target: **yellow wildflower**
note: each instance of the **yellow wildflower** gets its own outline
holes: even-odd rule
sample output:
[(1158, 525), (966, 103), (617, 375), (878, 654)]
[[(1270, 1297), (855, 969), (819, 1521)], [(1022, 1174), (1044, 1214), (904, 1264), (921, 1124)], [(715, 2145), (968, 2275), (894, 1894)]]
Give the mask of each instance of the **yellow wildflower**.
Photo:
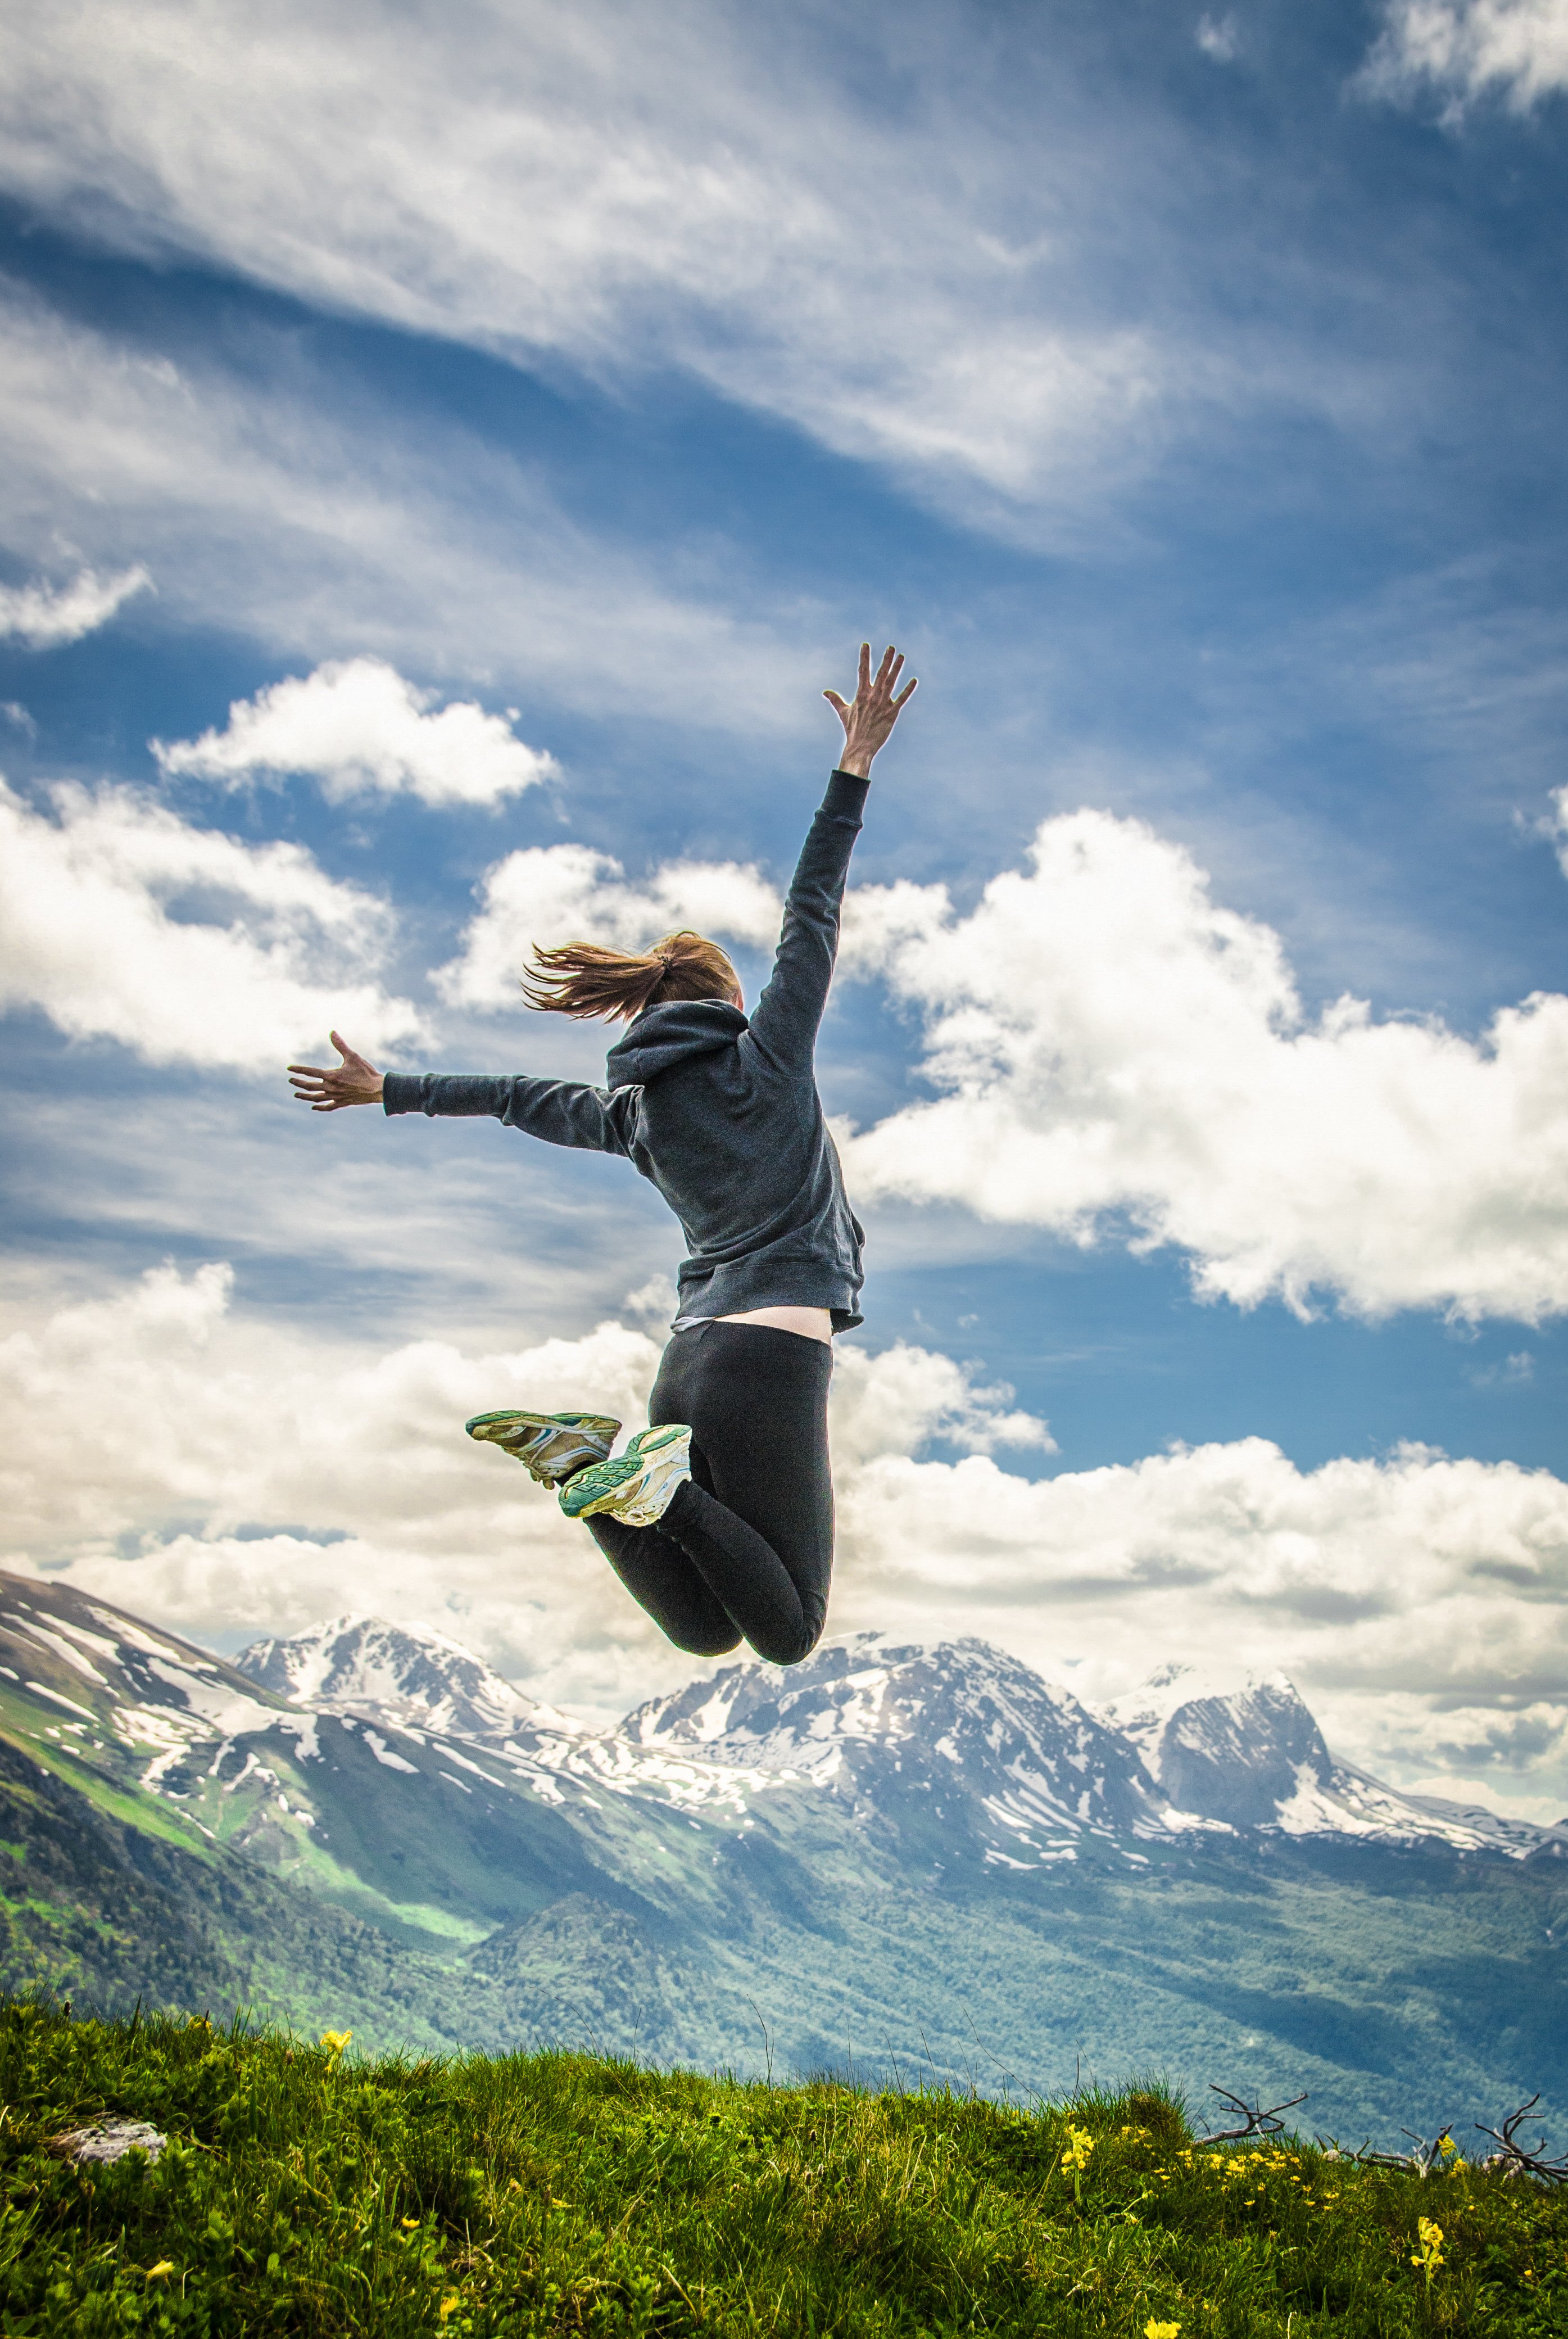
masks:
[(1061, 2156), (1060, 2167), (1072, 2170), (1075, 2201), (1080, 2201), (1082, 2174), (1094, 2147), (1094, 2139), (1088, 2130), (1070, 2126), (1068, 2129), (1068, 2147)]
[(328, 2049), (334, 2061), (342, 2056), (350, 2041), (353, 2035), (351, 2029), (338, 2031), (329, 2029), (322, 2033), (320, 2043)]
[(1177, 2323), (1159, 2321), (1151, 2319), (1144, 2325), (1144, 2339), (1179, 2339), (1180, 2325)]
[(1417, 2221), (1418, 2250), (1409, 2260), (1412, 2265), (1424, 2271), (1426, 2285), (1430, 2289), (1435, 2273), (1445, 2261), (1441, 2246), (1444, 2237), (1444, 2229), (1435, 2222), (1421, 2216)]
[(145, 2269), (145, 2277), (148, 2281), (165, 2280), (175, 2271), (174, 2262), (164, 2258)]
[(452, 2293), (440, 2302), (438, 2311), (439, 2320), (444, 2324), (461, 2304), (459, 2294)]

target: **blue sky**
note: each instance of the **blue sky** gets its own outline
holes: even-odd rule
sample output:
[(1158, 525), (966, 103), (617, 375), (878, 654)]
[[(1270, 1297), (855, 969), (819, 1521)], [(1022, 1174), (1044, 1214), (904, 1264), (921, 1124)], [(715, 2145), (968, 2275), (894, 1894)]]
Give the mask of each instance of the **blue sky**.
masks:
[[(538, 1690), (605, 1711), (675, 1675), (560, 1528), (440, 1443), (459, 1396), (646, 1375), (676, 1234), (624, 1166), (553, 1156), (498, 1130), (304, 1119), (272, 1069), (337, 1021), (388, 1062), (594, 1073), (594, 1038), (527, 1017), (505, 992), (524, 917), (648, 920), (699, 898), (756, 986), (767, 925), (836, 738), (820, 688), (844, 682), (863, 634), (907, 647), (922, 690), (881, 763), (854, 872), (862, 920), (824, 1032), (820, 1072), (871, 1239), (867, 1323), (842, 1372), (846, 1534), (836, 1623), (985, 1633), (1109, 1695), (1164, 1653), (1289, 1666), (1351, 1753), (1544, 1814), (1568, 1801), (1568, 1206), (1564, 553), (1563, 213), (1568, 27), (1561, 0), (1396, 0), (1387, 7), (932, 6), (912, 11), (284, 7), (270, 16), (87, 1), (13, 17), (0, 183), (0, 617), (11, 942), (4, 947), (10, 1396), (25, 1451), (44, 1455), (63, 1403), (122, 1422), (69, 1500), (40, 1457), (10, 1563), (56, 1568), (225, 1645), (354, 1605), (442, 1622)], [(343, 1442), (435, 1456), (412, 1507), (336, 1464)], [(365, 1393), (396, 1382), (399, 1426)]]

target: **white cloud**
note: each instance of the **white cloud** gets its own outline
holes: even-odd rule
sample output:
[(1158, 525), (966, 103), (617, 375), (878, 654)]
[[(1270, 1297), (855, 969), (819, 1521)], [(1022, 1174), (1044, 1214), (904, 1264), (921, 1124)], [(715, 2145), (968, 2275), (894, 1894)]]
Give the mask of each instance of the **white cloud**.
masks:
[(1199, 19), (1195, 34), (1196, 44), (1217, 63), (1233, 62), (1238, 53), (1240, 43), (1238, 28), (1233, 15), (1228, 15), (1217, 18), (1207, 14)]
[(283, 843), (253, 845), (191, 825), (131, 791), (62, 785), (53, 792), (54, 820), (33, 810), (0, 781), (0, 1007), (39, 1007), (68, 1036), (112, 1038), (159, 1064), (180, 1061), (273, 1072), (305, 1046), (320, 1050), (329, 1024), (349, 1025), (372, 1048), (415, 1032), (419, 1021), (409, 1003), (385, 995), (375, 977), (388, 940), (388, 913), (370, 894), (329, 878), (301, 847)]
[(1401, 101), (1428, 87), (1447, 96), (1449, 120), (1457, 119), (1466, 103), (1494, 93), (1514, 111), (1524, 113), (1549, 94), (1568, 90), (1568, 0), (1389, 0), (1385, 27), (1358, 79), (1372, 94)]
[[(593, 1546), (514, 1463), (466, 1439), (461, 1424), (474, 1412), (510, 1403), (612, 1412), (632, 1427), (642, 1421), (661, 1349), (654, 1337), (610, 1320), (579, 1339), (535, 1339), (510, 1352), (468, 1354), (448, 1342), (424, 1339), (379, 1352), (252, 1324), (231, 1316), (232, 1270), (215, 1263), (187, 1276), (164, 1267), (109, 1298), (58, 1308), (0, 1343), (0, 1495), (12, 1545), (2, 1564), (67, 1567), (71, 1579), (197, 1633), (285, 1630), (349, 1605), (444, 1623), (534, 1683), (612, 1710), (636, 1698), (651, 1662), (666, 1682), (689, 1673), (614, 1584)], [(933, 1435), (971, 1446), (1041, 1441), (1041, 1426), (1007, 1408), (1009, 1391), (977, 1389), (950, 1359), (902, 1347), (880, 1359), (843, 1351), (833, 1406), (845, 1450), (910, 1451)], [(127, 1535), (146, 1537), (143, 1554), (127, 1562), (113, 1555)]]
[(895, 1456), (873, 1459), (840, 1487), (841, 1534), (847, 1564), (836, 1624), (929, 1633), (933, 1624), (986, 1634), (1052, 1673), (1070, 1657), (1074, 1687), (1090, 1695), (1119, 1693), (1168, 1657), (1202, 1664), (1219, 1648), (1238, 1669), (1284, 1667), (1304, 1686), (1338, 1753), (1385, 1772), (1448, 1763), (1464, 1777), (1481, 1761), (1495, 1765), (1499, 1782), (1568, 1795), (1568, 1485), (1548, 1474), (1406, 1447), (1384, 1459), (1337, 1460), (1304, 1473), (1272, 1444), (1257, 1438), (1169, 1452), (1140, 1462), (1027, 1483), (980, 1456), (951, 1466)]
[(522, 743), (507, 721), (469, 702), (454, 702), (431, 714), (438, 693), (418, 689), (381, 658), (362, 657), (322, 665), (308, 676), (287, 678), (231, 706), (227, 727), (190, 741), (152, 744), (160, 766), (168, 775), (218, 778), (237, 786), (259, 775), (306, 775), (319, 778), (329, 799), (340, 801), (365, 793), (411, 793), (428, 804), (495, 804), (507, 795), (520, 793), (555, 771), (554, 758)]
[(541, 0), (525, 10), (464, 0), (437, 19), (295, 1), (271, 11), (266, 42), (233, 0), (192, 16), (178, 4), (15, 0), (2, 152), (6, 183), (33, 203), (142, 250), (195, 252), (330, 311), (349, 310), (528, 359), (553, 351), (594, 372), (676, 363), (728, 397), (787, 419), (841, 452), (874, 459), (926, 481), (965, 482), (1004, 499), (1070, 504), (1143, 469), (1198, 400), (1304, 395), (1305, 370), (1239, 360), (1176, 318), (1169, 272), (1106, 262), (1130, 211), (1146, 252), (1165, 208), (1147, 136), (1110, 141), (1055, 78), (1021, 97), (971, 54), (903, 79), (897, 104), (866, 104), (814, 26), (692, 1), (651, 15)]
[(874, 1357), (851, 1344), (839, 1343), (835, 1353), (831, 1419), (834, 1465), (856, 1467), (888, 1453), (912, 1454), (931, 1439), (941, 1439), (971, 1454), (992, 1455), (999, 1446), (1056, 1451), (1047, 1426), (1036, 1417), (1010, 1407), (1014, 1392), (1006, 1383), (987, 1387), (973, 1381), (971, 1369), (948, 1357), (900, 1341)]
[(70, 584), (57, 587), (40, 583), (18, 587), (0, 587), (0, 636), (19, 639), (33, 648), (45, 648), (76, 641), (106, 623), (129, 598), (152, 587), (152, 578), (144, 566), (137, 564), (119, 573), (101, 578), (92, 568), (83, 568)]
[[(1410, 1449), (1303, 1472), (1269, 1442), (1248, 1438), (1032, 1482), (997, 1466), (987, 1447), (1048, 1444), (1044, 1430), (947, 1357), (900, 1345), (878, 1357), (839, 1344), (832, 1411), (841, 1536), (831, 1629), (985, 1634), (1090, 1696), (1114, 1694), (1168, 1657), (1292, 1672), (1322, 1715), (1337, 1752), (1377, 1768), (1491, 1777), (1497, 1791), (1568, 1795), (1568, 1485), (1547, 1473)], [(639, 1422), (660, 1353), (654, 1338), (609, 1320), (577, 1340), (538, 1338), (489, 1353), (429, 1338), (377, 1350), (232, 1313), (230, 1270), (213, 1264), (186, 1276), (166, 1268), (89, 1303), (28, 1308), (25, 1327), (0, 1341), (0, 1511), (8, 1522), (5, 1564), (41, 1567), (199, 1636), (287, 1630), (351, 1607), (449, 1629), (542, 1695), (609, 1714), (694, 1672), (620, 1593), (588, 1541), (513, 1463), (465, 1439), (466, 1416), (497, 1405), (579, 1406)], [(917, 1458), (932, 1437), (977, 1448), (956, 1465)]]
[(379, 656), (428, 676), (454, 675), (604, 714), (635, 707), (640, 720), (690, 722), (692, 675), (745, 671), (747, 692), (710, 694), (704, 721), (753, 737), (794, 734), (824, 718), (817, 691), (833, 672), (813, 611), (793, 610), (788, 633), (741, 613), (756, 597), (731, 567), (687, 558), (678, 587), (652, 560), (576, 527), (519, 460), (427, 416), (413, 423), (333, 375), (313, 372), (291, 337), (252, 331), (242, 370), (169, 360), (58, 316), (26, 291), (0, 278), (0, 540), (39, 558), (62, 529), (106, 567), (133, 541), (160, 576), (160, 622), (250, 634), (284, 659)]
[(853, 1140), (844, 1154), (851, 1182), (865, 1194), (961, 1203), (992, 1219), (1047, 1226), (1083, 1244), (1129, 1220), (1137, 1247), (1172, 1244), (1191, 1254), (1198, 1289), (1247, 1306), (1275, 1293), (1301, 1309), (1320, 1291), (1366, 1315), (1426, 1305), (1531, 1320), (1568, 1308), (1568, 999), (1541, 992), (1499, 1012), (1478, 1041), (1432, 1020), (1376, 1022), (1365, 1003), (1346, 997), (1308, 1019), (1276, 933), (1211, 902), (1207, 878), (1187, 854), (1139, 822), (1087, 810), (1042, 823), (1027, 869), (995, 877), (971, 915), (955, 915), (943, 887), (868, 889), (850, 896), (843, 964), (876, 972), (926, 1016), (925, 1075), (940, 1092)]
[(626, 951), (640, 950), (662, 934), (685, 928), (766, 948), (778, 939), (783, 902), (753, 864), (687, 863), (664, 864), (641, 882), (628, 882), (619, 862), (577, 844), (518, 850), (487, 872), (478, 890), (482, 908), (465, 933), (460, 955), (435, 975), (438, 990), (450, 1004), (486, 1008), (518, 1003), (518, 982), (530, 946), (585, 938)]

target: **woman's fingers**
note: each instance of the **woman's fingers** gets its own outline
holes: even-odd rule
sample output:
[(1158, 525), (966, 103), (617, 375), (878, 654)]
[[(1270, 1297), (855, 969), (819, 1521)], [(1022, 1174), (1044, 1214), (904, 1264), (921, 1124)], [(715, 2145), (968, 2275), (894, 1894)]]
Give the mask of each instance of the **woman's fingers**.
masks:
[(914, 692), (917, 687), (917, 678), (912, 677), (892, 701), (892, 711), (896, 714), (903, 706)]
[(847, 722), (850, 711), (848, 705), (843, 697), (834, 690), (828, 688), (822, 694), (843, 721)]

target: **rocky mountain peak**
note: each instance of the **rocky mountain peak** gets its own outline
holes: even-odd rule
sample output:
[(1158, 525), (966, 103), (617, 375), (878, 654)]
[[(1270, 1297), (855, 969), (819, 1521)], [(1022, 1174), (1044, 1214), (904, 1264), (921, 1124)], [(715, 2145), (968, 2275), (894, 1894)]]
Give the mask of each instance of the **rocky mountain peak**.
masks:
[(1036, 1859), (1090, 1832), (1109, 1834), (1162, 1827), (1164, 1801), (1128, 1743), (1072, 1695), (991, 1644), (972, 1638), (920, 1645), (865, 1633), (826, 1643), (806, 1662), (786, 1672), (757, 1664), (735, 1666), (629, 1714), (622, 1732), (640, 1748), (701, 1748), (706, 1759), (801, 1774), (907, 1830), (928, 1814), (933, 1841), (945, 1833), (954, 1852), (967, 1840), (989, 1857)]
[(1280, 1811), (1307, 1791), (1328, 1789), (1334, 1777), (1334, 1763), (1317, 1722), (1284, 1672), (1218, 1673), (1175, 1663), (1163, 1664), (1138, 1689), (1103, 1709), (1105, 1720), (1137, 1746), (1146, 1769), (1178, 1809), (1240, 1828), (1276, 1824)]
[(297, 1706), (350, 1712), (369, 1709), (405, 1725), (488, 1742), (502, 1742), (514, 1732), (532, 1730), (557, 1720), (457, 1642), (431, 1627), (395, 1624), (370, 1616), (346, 1614), (291, 1636), (256, 1641), (234, 1658), (238, 1671)]

